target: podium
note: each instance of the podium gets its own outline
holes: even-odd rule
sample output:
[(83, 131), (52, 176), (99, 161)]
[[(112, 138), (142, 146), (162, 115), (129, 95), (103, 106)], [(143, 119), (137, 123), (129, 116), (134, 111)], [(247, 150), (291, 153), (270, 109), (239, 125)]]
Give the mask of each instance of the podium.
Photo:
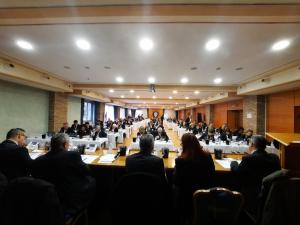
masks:
[(281, 167), (285, 169), (295, 170), (300, 171), (300, 134), (298, 133), (266, 133), (266, 136), (279, 142), (279, 144)]

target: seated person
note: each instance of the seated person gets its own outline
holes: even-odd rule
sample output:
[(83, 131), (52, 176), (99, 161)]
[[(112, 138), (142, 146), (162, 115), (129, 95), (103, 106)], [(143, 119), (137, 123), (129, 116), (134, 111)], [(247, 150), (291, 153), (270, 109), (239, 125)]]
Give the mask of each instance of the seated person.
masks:
[(240, 164), (235, 161), (231, 162), (231, 169), (237, 177), (237, 181), (239, 185), (240, 190), (244, 196), (245, 200), (245, 207), (251, 215), (256, 215), (256, 212), (258, 200), (258, 195), (259, 195), (262, 183), (262, 179), (266, 176), (276, 171), (281, 169), (279, 160), (278, 156), (274, 154), (270, 154), (265, 151), (266, 145), (266, 140), (263, 136), (259, 135), (254, 135), (251, 140), (251, 144), (248, 150), (249, 155), (244, 156)]
[(71, 133), (76, 134), (77, 134), (77, 133), (80, 129), (80, 125), (79, 125), (77, 120), (74, 120), (72, 125), (71, 128)]
[(142, 135), (146, 134), (146, 132), (145, 127), (141, 126), (140, 125), (139, 130), (137, 133), (137, 137), (141, 137)]
[(89, 135), (90, 135), (93, 129), (93, 127), (89, 122), (85, 122), (84, 127), (85, 125), (86, 131), (88, 134)]
[(107, 136), (107, 132), (106, 134), (105, 130), (103, 126), (100, 128), (99, 137), (102, 138), (106, 138)]
[(25, 130), (20, 128), (14, 128), (9, 131), (6, 136), (6, 140), (0, 144), (0, 172), (4, 174), (7, 178), (9, 180), (19, 177), (25, 176), (29, 176), (32, 160), (29, 155), (28, 151), (26, 147), (26, 139)]
[(253, 130), (251, 129), (247, 129), (245, 136), (245, 137), (244, 141), (248, 141), (246, 142), (249, 143), (253, 135)]
[(145, 134), (140, 137), (139, 147), (140, 145), (140, 150), (139, 152), (134, 154), (127, 157), (126, 156), (125, 168), (127, 172), (127, 173), (142, 172), (153, 174), (165, 180), (166, 179), (165, 170), (164, 166), (163, 159), (153, 155), (152, 154), (154, 147), (154, 139), (152, 135), (150, 134)]
[(32, 175), (37, 178), (45, 180), (55, 185), (57, 191), (60, 198), (63, 210), (66, 218), (74, 216), (83, 209), (87, 207), (93, 198), (94, 196), (96, 184), (94, 178), (91, 177), (89, 171), (89, 167), (83, 162), (79, 153), (74, 151), (68, 151), (69, 145), (69, 138), (67, 134), (60, 133), (53, 136), (51, 140), (51, 146), (50, 151), (34, 160), (32, 170)]
[(59, 133), (64, 133), (68, 134), (68, 135), (72, 133), (72, 130), (69, 126), (67, 122), (66, 122), (62, 124), (64, 125), (63, 126), (60, 130)]
[(165, 131), (165, 130), (160, 127), (159, 129), (158, 127), (158, 134), (155, 138), (155, 140), (166, 141), (170, 140), (169, 139), (169, 137), (168, 137), (166, 132)]
[(226, 130), (221, 133), (220, 134), (220, 140), (224, 141), (231, 140), (232, 140), (232, 134), (229, 128), (227, 127), (224, 129)]
[(192, 201), (194, 192), (199, 189), (206, 189), (214, 186), (214, 181), (215, 168), (213, 160), (209, 152), (204, 151), (202, 147), (197, 139), (192, 133), (187, 133), (182, 136), (182, 151), (181, 155), (175, 161), (175, 165), (173, 177), (174, 185), (175, 196), (176, 208), (182, 212), (186, 216), (191, 217), (193, 210), (193, 205)]
[(90, 132), (86, 130), (86, 126), (81, 126), (79, 131), (76, 133), (81, 137), (90, 135)]
[(240, 127), (237, 131), (235, 134), (234, 132), (234, 136), (237, 136), (236, 141), (241, 141), (245, 140), (244, 128), (242, 127)]

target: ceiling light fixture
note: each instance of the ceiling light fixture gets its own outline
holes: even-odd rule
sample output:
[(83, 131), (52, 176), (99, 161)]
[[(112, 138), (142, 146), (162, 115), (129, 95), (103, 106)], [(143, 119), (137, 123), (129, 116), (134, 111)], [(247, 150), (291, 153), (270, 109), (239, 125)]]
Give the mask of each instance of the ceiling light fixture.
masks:
[(151, 84), (155, 83), (155, 78), (153, 77), (149, 77), (148, 80), (149, 83)]
[(185, 96), (185, 99), (189, 99), (188, 95), (186, 98)]
[(28, 50), (33, 50), (33, 45), (27, 41), (23, 40), (17, 40), (16, 42), (17, 46), (23, 49)]
[(200, 93), (197, 89), (194, 93), (195, 94), (199, 94)]
[(178, 93), (177, 90), (173, 90), (173, 94), (177, 94)]
[(169, 96), (169, 99), (173, 99), (173, 97), (171, 96)]
[(273, 51), (278, 51), (282, 50), (286, 48), (290, 45), (290, 41), (288, 40), (282, 40), (280, 41), (279, 41), (273, 44), (271, 48)]
[(156, 99), (156, 96), (152, 96), (153, 99)]
[(214, 80), (215, 85), (216, 84), (220, 84), (222, 82), (222, 78), (217, 78), (215, 79)]
[(134, 93), (135, 91), (134, 90), (130, 90), (130, 93)]
[(83, 39), (78, 39), (80, 40), (76, 40), (76, 43), (77, 47), (83, 50), (90, 50), (91, 46), (89, 42), (88, 41)]
[(186, 84), (188, 82), (188, 78), (184, 77), (182, 79), (181, 77), (181, 82), (182, 84)]
[(136, 96), (136, 98), (140, 98), (140, 96)]
[(145, 51), (149, 51), (153, 49), (154, 44), (152, 40), (148, 38), (144, 38), (140, 40), (139, 43), (140, 48)]
[(123, 77), (118, 76), (117, 78), (116, 76), (116, 80), (118, 83), (122, 83), (124, 81)]
[(110, 89), (109, 92), (112, 93), (115, 91), (112, 89)]
[(206, 43), (205, 48), (207, 51), (213, 51), (217, 49), (217, 47), (218, 49), (220, 45), (220, 41), (217, 39), (212, 39), (210, 40)]
[(121, 98), (124, 98), (124, 95), (121, 95)]

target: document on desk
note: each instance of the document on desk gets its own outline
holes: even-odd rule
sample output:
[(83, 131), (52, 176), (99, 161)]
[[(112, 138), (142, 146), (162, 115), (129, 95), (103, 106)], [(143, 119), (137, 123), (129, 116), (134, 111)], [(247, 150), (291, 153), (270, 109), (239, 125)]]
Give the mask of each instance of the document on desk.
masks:
[(33, 158), (33, 160), (37, 158), (41, 155), (42, 155), (42, 153), (34, 152), (30, 152), (29, 154), (31, 158), (32, 160)]
[(220, 164), (223, 168), (228, 169), (230, 169), (230, 165), (232, 161), (237, 161), (239, 165), (241, 161), (242, 160), (238, 160), (231, 158), (224, 158), (221, 160), (215, 160), (216, 162)]
[(88, 164), (92, 163), (95, 159), (99, 157), (100, 156), (94, 155), (81, 155), (82, 161), (86, 163), (87, 164)]
[(115, 155), (113, 154), (108, 154), (101, 156), (99, 162), (100, 163), (112, 163), (115, 159)]

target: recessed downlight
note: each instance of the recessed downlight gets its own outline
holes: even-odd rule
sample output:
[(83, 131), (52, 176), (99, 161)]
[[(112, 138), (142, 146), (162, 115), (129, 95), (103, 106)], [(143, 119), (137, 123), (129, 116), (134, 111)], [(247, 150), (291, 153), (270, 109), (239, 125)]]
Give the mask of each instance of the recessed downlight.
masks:
[(122, 95), (121, 94), (121, 98), (124, 98), (126, 96)]
[(219, 48), (220, 44), (220, 41), (217, 39), (212, 39), (210, 40), (206, 43), (205, 48), (207, 51), (213, 51)]
[(136, 96), (136, 98), (140, 98), (140, 96)]
[(112, 89), (110, 89), (109, 92), (112, 93), (115, 91)]
[(143, 38), (139, 41), (139, 45), (142, 50), (147, 52), (148, 51), (152, 50), (154, 45), (153, 40), (149, 38)]
[(290, 45), (290, 41), (286, 39), (284, 40), (282, 40), (277, 42), (272, 45), (271, 49), (274, 51), (278, 51), (282, 50), (286, 48)]
[(135, 91), (134, 90), (130, 90), (130, 93), (134, 93)]
[(78, 39), (77, 41), (76, 39), (76, 43), (77, 47), (81, 49), (82, 50), (90, 50), (91, 46), (89, 42), (86, 40), (82, 39)]
[(122, 83), (124, 81), (123, 77), (118, 76), (117, 78), (116, 76), (116, 80), (118, 83)]
[(171, 96), (169, 96), (169, 99), (173, 99), (173, 97)]
[(177, 94), (178, 93), (177, 90), (173, 90), (173, 94)]
[(189, 99), (188, 95), (187, 97), (186, 95), (185, 99)]
[(16, 42), (17, 46), (23, 49), (28, 50), (32, 50), (34, 49), (33, 45), (29, 42), (24, 40), (17, 40)]
[(200, 93), (197, 89), (194, 93), (195, 94), (199, 94)]
[(215, 78), (214, 81), (215, 84), (220, 84), (222, 82), (222, 78)]
[(153, 99), (156, 99), (156, 96), (152, 96)]
[(151, 84), (155, 83), (155, 78), (153, 77), (149, 77), (148, 80), (149, 83)]
[(188, 78), (186, 77), (182, 77), (184, 78), (180, 78), (182, 79), (180, 80), (182, 84), (186, 84), (188, 82)]

